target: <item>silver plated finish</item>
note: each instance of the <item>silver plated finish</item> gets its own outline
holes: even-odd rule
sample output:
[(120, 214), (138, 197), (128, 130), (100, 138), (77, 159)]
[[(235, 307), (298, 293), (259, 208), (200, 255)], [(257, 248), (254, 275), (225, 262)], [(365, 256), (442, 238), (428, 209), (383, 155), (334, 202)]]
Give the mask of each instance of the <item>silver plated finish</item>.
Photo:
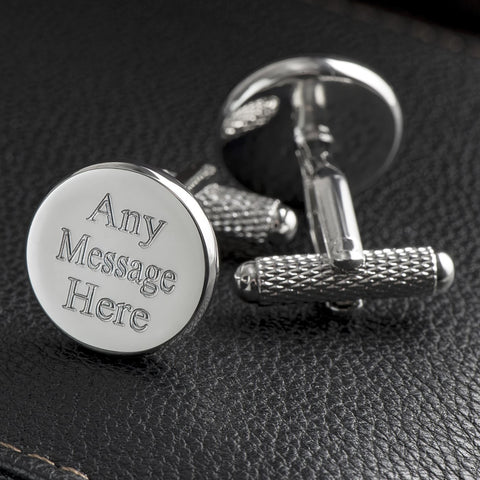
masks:
[(367, 68), (345, 59), (318, 57), (297, 57), (276, 62), (256, 71), (235, 87), (228, 97), (222, 111), (221, 136), (223, 156), (228, 167), (239, 180), (255, 191), (295, 203), (304, 198), (313, 246), (317, 253), (326, 253), (331, 263), (342, 269), (355, 269), (363, 264), (363, 249), (348, 185), (345, 175), (349, 178), (355, 192), (369, 186), (391, 163), (399, 147), (402, 131), (402, 117), (399, 104), (391, 87), (379, 76)]
[(235, 279), (240, 296), (247, 301), (263, 303), (316, 302), (332, 302), (336, 305), (349, 304), (359, 298), (387, 298), (431, 295), (437, 292), (444, 292), (453, 283), (454, 273), (453, 263), (448, 255), (442, 252), (437, 254), (429, 247), (392, 249), (364, 251), (365, 263), (354, 271), (341, 271), (331, 266), (326, 255), (312, 254), (264, 257), (242, 264), (235, 273)]
[[(223, 154), (227, 166), (240, 181), (256, 192), (288, 202), (303, 202), (303, 189), (299, 172), (293, 153), (296, 149), (294, 138), (294, 128), (296, 121), (295, 91), (300, 89), (306, 81), (314, 84), (314, 103), (310, 103), (313, 132), (323, 125), (328, 127), (334, 140), (331, 150), (336, 166), (346, 174), (353, 192), (361, 191), (373, 183), (391, 164), (399, 148), (403, 129), (401, 108), (393, 90), (387, 82), (369, 68), (347, 59), (328, 57), (306, 56), (285, 59), (268, 65), (254, 72), (239, 83), (229, 94), (222, 108), (220, 135)], [(241, 137), (241, 141), (231, 142)]]
[(391, 87), (379, 76), (367, 68), (345, 59), (317, 57), (297, 57), (276, 62), (254, 72), (233, 89), (225, 102), (221, 134), (223, 156), (228, 167), (238, 179), (253, 190), (295, 203), (303, 197), (314, 254), (257, 258), (240, 266), (235, 275), (238, 292), (247, 301), (267, 303), (272, 302), (312, 301), (325, 302), (334, 311), (344, 311), (362, 306), (364, 298), (398, 297), (429, 294), (446, 291), (455, 279), (452, 259), (445, 253), (435, 253), (430, 247), (380, 250), (371, 251), (363, 249), (350, 191), (360, 191), (374, 182), (390, 165), (398, 150), (402, 134), (402, 116), (399, 104)]
[(175, 175), (178, 180), (194, 195), (199, 191), (205, 186), (209, 184), (215, 178), (217, 174), (217, 169), (214, 165), (208, 164), (204, 164), (197, 170), (191, 175), (184, 176), (186, 174)]
[(260, 127), (267, 124), (277, 113), (280, 103), (279, 98), (274, 95), (269, 95), (249, 102), (234, 111), (223, 119), (221, 130), (221, 135), (224, 140), (231, 140), (239, 137), (247, 132), (255, 130)]
[(295, 212), (277, 200), (245, 190), (229, 186), (221, 185), (215, 181), (217, 174), (217, 168), (210, 164), (206, 164), (192, 173), (183, 172), (179, 175), (174, 174), (196, 198), (200, 202), (218, 237), (222, 250), (235, 251), (235, 253), (255, 255), (268, 253), (272, 248), (279, 249), (284, 249), (297, 233), (297, 218)]
[(118, 354), (135, 354), (153, 350), (193, 327), (202, 316), (211, 298), (218, 270), (218, 256), (216, 240), (212, 227), (199, 203), (185, 187), (168, 174), (125, 163), (106, 163), (89, 167), (79, 171), (56, 186), (43, 201), (33, 219), (27, 242), (27, 266), (33, 289), (44, 311), (62, 331), (87, 347), (104, 352)]
[(257, 252), (263, 247), (284, 247), (294, 236), (297, 230), (297, 219), (295, 213), (289, 208), (283, 205), (280, 201), (235, 188), (212, 183), (203, 188), (195, 196), (202, 206), (218, 237), (222, 248), (227, 244), (230, 249), (235, 248), (243, 253), (252, 252)]

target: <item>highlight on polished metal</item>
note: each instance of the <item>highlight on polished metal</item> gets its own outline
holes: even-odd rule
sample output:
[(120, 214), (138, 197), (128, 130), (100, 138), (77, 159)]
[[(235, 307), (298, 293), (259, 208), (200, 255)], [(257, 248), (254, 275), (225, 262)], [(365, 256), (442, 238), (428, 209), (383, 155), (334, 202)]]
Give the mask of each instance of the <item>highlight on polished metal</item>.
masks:
[(403, 126), (400, 105), (391, 87), (376, 72), (347, 59), (320, 57), (296, 57), (273, 63), (258, 70), (239, 83), (228, 96), (223, 108), (220, 135), (223, 158), (228, 168), (240, 182), (257, 193), (273, 196), (293, 205), (304, 204), (312, 243), (315, 254), (258, 258), (239, 267), (235, 276), (240, 294), (247, 300), (255, 301), (274, 300), (278, 301), (305, 300), (327, 301), (332, 308), (362, 306), (361, 298), (375, 298), (417, 295), (444, 291), (452, 283), (454, 275), (453, 263), (446, 253), (435, 254), (431, 248), (388, 249), (377, 251), (364, 250), (357, 223), (350, 191), (358, 192), (370, 186), (392, 164), (400, 144)]
[(135, 354), (152, 350), (169, 341), (180, 333), (193, 327), (203, 314), (211, 298), (218, 270), (218, 251), (214, 232), (200, 204), (183, 185), (168, 174), (125, 163), (103, 163), (80, 170), (56, 186), (43, 201), (33, 219), (27, 240), (27, 263), (30, 280), (39, 302), (47, 314), (62, 331), (83, 345), (99, 351), (117, 354)]

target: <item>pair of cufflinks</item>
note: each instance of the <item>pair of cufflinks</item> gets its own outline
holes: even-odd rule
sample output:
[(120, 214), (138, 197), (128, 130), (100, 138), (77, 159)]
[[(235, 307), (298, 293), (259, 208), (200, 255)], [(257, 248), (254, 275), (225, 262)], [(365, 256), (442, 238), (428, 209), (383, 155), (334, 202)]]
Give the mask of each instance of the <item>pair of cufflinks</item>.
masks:
[(27, 265), (32, 286), (43, 309), (60, 329), (84, 346), (107, 353), (133, 354), (151, 351), (192, 328), (204, 314), (213, 292), (218, 272), (218, 238), (223, 251), (270, 253), (276, 248), (284, 250), (297, 231), (296, 213), (281, 202), (305, 208), (314, 253), (258, 257), (239, 266), (235, 274), (235, 285), (241, 298), (256, 303), (322, 301), (335, 311), (361, 308), (363, 299), (427, 295), (448, 290), (454, 279), (454, 266), (450, 257), (429, 247), (374, 250), (363, 250), (350, 192), (364, 190), (389, 166), (398, 150), (402, 133), (402, 114), (393, 89), (373, 71), (348, 60), (319, 57), (297, 57), (273, 63), (253, 73), (234, 88), (223, 106), (220, 133), (223, 159), (231, 172), (248, 190), (219, 185), (215, 166), (205, 165), (195, 172), (171, 173), (125, 163), (107, 163), (90, 166), (70, 176), (48, 194), (34, 216), (27, 241)]

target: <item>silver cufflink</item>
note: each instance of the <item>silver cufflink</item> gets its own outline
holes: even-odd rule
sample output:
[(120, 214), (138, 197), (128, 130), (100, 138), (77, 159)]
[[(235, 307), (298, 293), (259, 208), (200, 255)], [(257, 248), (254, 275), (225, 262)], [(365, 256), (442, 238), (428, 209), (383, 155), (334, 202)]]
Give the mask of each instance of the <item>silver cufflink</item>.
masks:
[(364, 250), (358, 228), (350, 191), (358, 192), (366, 188), (386, 170), (396, 155), (402, 135), (402, 116), (399, 103), (391, 87), (378, 75), (365, 67), (344, 59), (313, 57), (299, 57), (273, 63), (253, 73), (235, 87), (226, 100), (222, 111), (221, 136), (223, 157), (227, 166), (239, 181), (255, 192), (276, 197), (292, 205), (305, 205), (311, 239), (315, 253), (257, 258), (241, 265), (234, 274), (240, 297), (248, 301), (267, 303), (271, 302), (312, 301), (327, 302), (334, 310), (362, 306), (362, 299), (427, 295), (448, 290), (454, 278), (454, 265), (447, 253), (437, 253), (430, 247), (375, 250)]
[[(177, 175), (178, 179), (168, 173), (125, 163), (105, 163), (91, 166), (77, 172), (56, 186), (43, 201), (33, 219), (27, 240), (27, 267), (33, 289), (44, 311), (63, 332), (85, 346), (103, 352), (119, 354), (134, 354), (152, 350), (194, 326), (204, 313), (211, 298), (218, 271), (218, 252), (214, 228), (228, 239), (264, 246), (271, 240), (288, 240), (296, 231), (296, 218), (293, 212), (277, 201), (217, 184), (213, 180), (216, 168), (207, 165), (193, 174)], [(241, 203), (244, 211), (238, 211)]]

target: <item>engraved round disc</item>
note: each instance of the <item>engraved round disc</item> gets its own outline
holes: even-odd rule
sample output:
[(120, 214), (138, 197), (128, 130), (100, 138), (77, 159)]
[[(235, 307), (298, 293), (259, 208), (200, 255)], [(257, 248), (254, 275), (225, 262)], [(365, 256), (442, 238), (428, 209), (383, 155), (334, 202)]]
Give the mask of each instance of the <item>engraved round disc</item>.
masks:
[(302, 204), (304, 195), (300, 172), (295, 151), (295, 129), (298, 124), (297, 108), (301, 100), (299, 94), (309, 83), (311, 94), (301, 119), (320, 138), (323, 133), (335, 166), (339, 167), (347, 177), (352, 191), (359, 192), (372, 184), (391, 165), (399, 146), (402, 134), (402, 116), (399, 103), (391, 87), (375, 72), (354, 62), (343, 59), (322, 57), (298, 57), (283, 60), (270, 64), (256, 71), (240, 82), (227, 97), (221, 113), (220, 138), (223, 158), (228, 168), (239, 181), (255, 192), (270, 196), (295, 205)]
[(172, 176), (122, 162), (93, 165), (78, 172), (61, 183), (49, 193), (34, 216), (27, 241), (27, 262), (30, 279), (37, 298), (47, 314), (62, 331), (85, 346), (108, 353), (131, 354), (149, 351), (158, 347), (195, 324), (205, 311), (211, 296), (218, 270), (218, 254), (214, 233), (202, 209), (192, 195)]

